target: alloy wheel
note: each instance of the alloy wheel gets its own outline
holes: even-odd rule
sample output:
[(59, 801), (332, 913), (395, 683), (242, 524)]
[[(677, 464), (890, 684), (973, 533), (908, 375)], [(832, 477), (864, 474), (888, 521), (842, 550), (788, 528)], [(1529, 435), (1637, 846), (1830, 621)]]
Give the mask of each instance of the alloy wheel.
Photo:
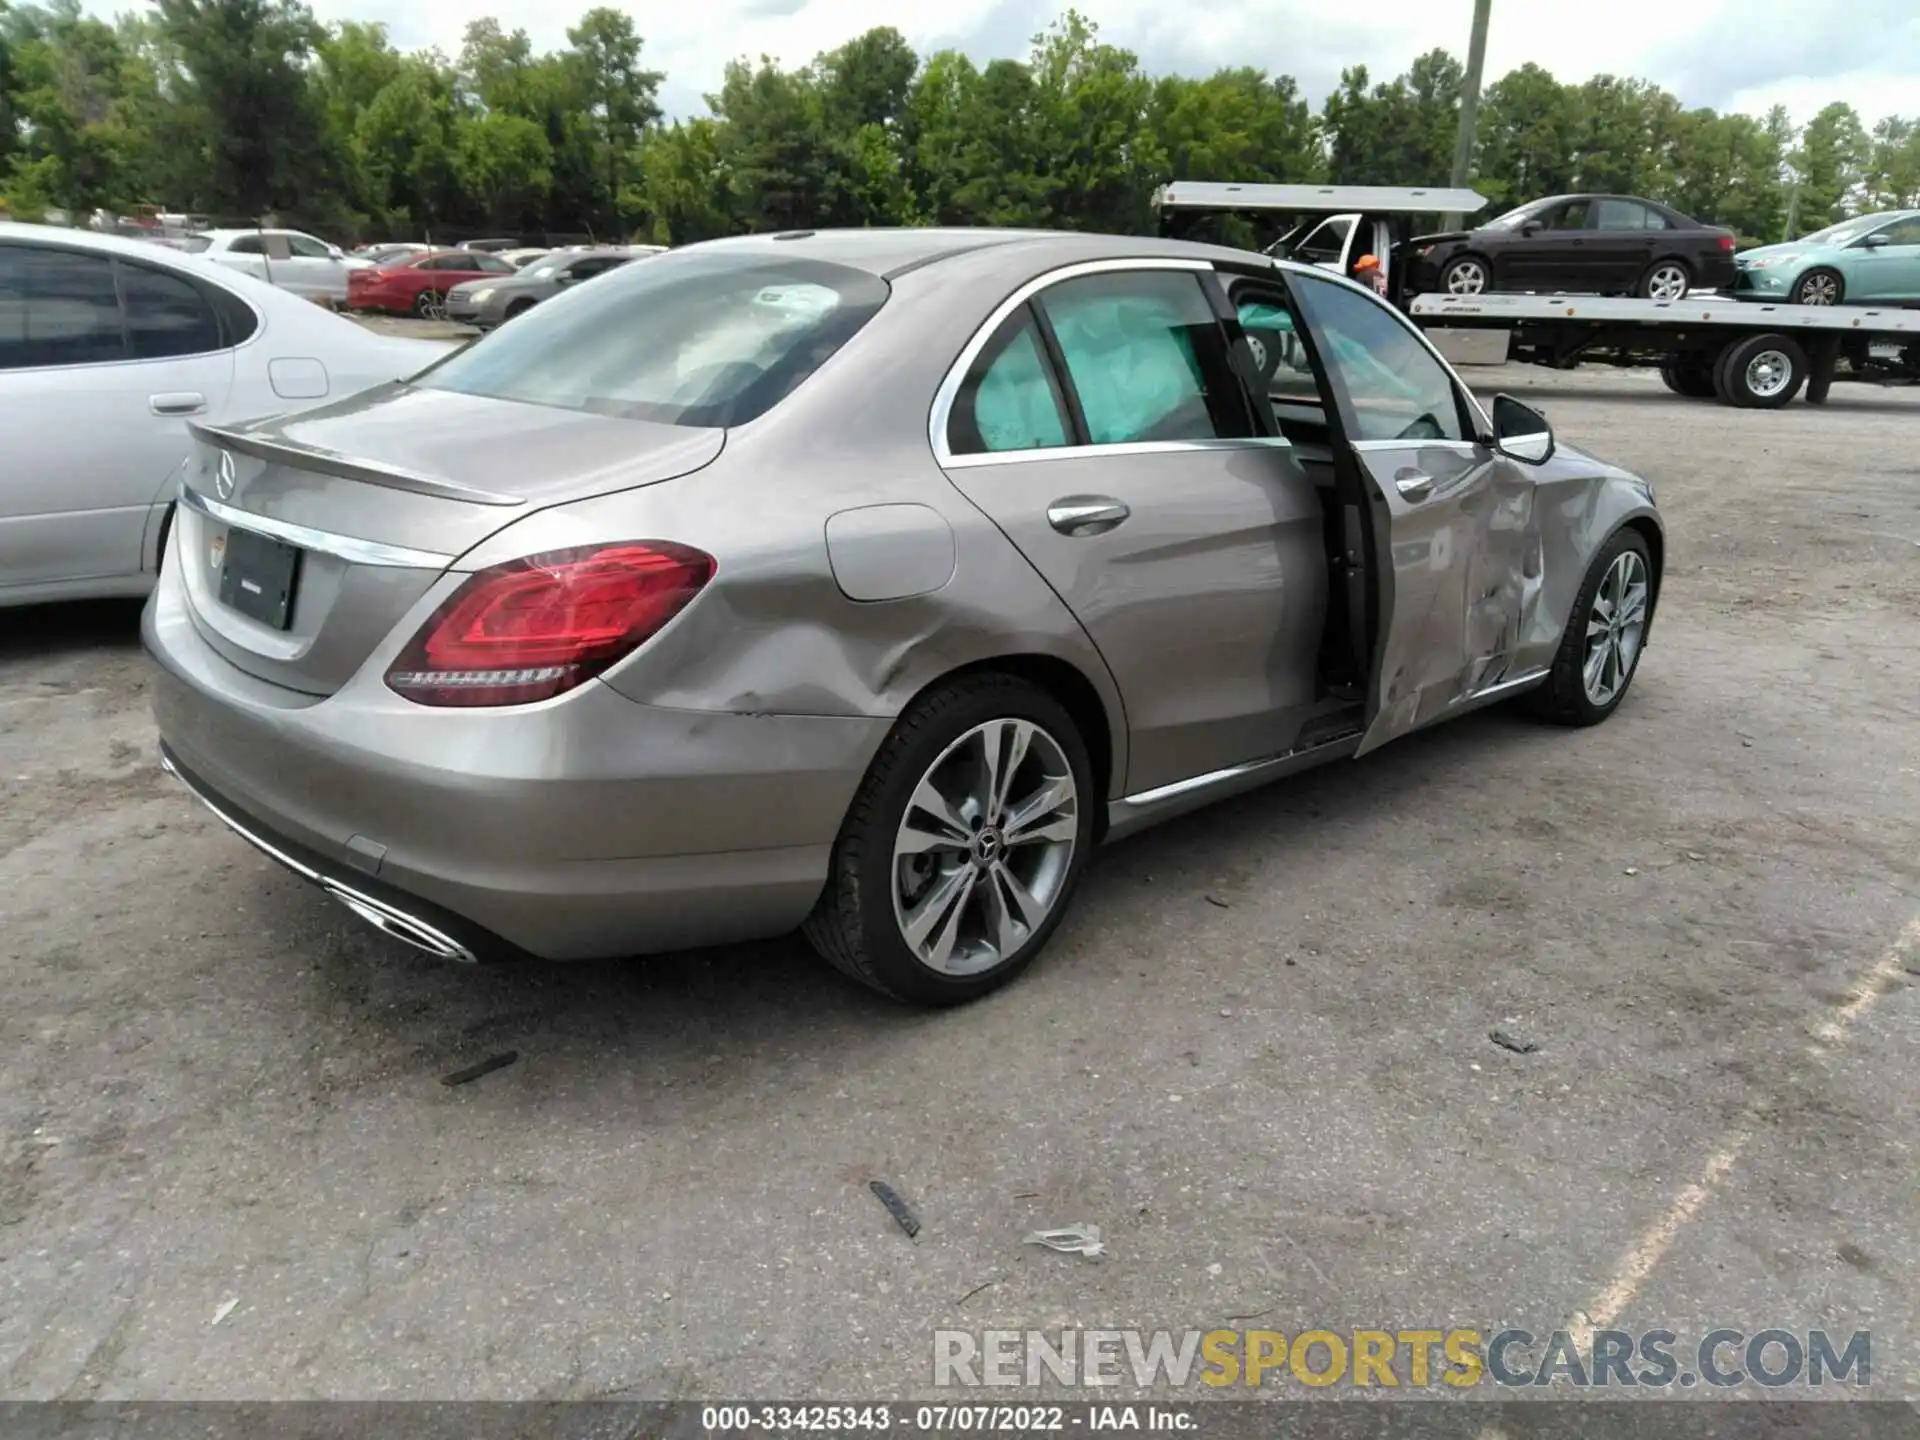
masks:
[(1587, 700), (1596, 707), (1606, 707), (1616, 699), (1630, 678), (1642, 646), (1647, 611), (1648, 573), (1643, 557), (1635, 550), (1625, 550), (1614, 559), (1595, 595), (1587, 625), (1587, 640), (1582, 675)]
[(907, 947), (924, 966), (950, 976), (977, 975), (1010, 959), (1045, 922), (1064, 893), (1077, 843), (1079, 797), (1072, 768), (1061, 745), (1044, 727), (1024, 719), (996, 719), (973, 727), (944, 749), (917, 784), (896, 835), (892, 865), (894, 914)]
[(437, 321), (445, 320), (447, 316), (446, 299), (437, 292), (427, 290), (418, 297), (415, 308), (421, 318)]
[(1832, 306), (1838, 302), (1838, 283), (1832, 275), (1818, 273), (1805, 278), (1798, 288), (1797, 303), (1807, 305)]
[(1485, 291), (1487, 278), (1485, 269), (1478, 261), (1461, 261), (1448, 270), (1446, 277), (1446, 288), (1451, 295), (1479, 295)]
[(1657, 266), (1647, 278), (1647, 297), (1658, 300), (1676, 300), (1684, 297), (1689, 289), (1689, 277), (1682, 267), (1670, 263)]

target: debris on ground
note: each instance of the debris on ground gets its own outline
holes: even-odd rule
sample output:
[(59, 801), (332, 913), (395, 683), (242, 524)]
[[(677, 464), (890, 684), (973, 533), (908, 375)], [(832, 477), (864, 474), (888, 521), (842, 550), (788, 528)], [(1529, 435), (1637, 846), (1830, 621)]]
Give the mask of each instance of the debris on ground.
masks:
[(869, 1182), (869, 1189), (881, 1202), (910, 1239), (916, 1237), (922, 1224), (905, 1202), (892, 1187), (885, 1182), (877, 1179)]
[(236, 1296), (223, 1301), (216, 1309), (210, 1323), (217, 1326), (225, 1320), (240, 1303)]
[(465, 1084), (515, 1063), (519, 1057), (516, 1051), (507, 1051), (471, 1066), (451, 1073), (442, 1077), (442, 1084), (450, 1087)]
[(1211, 894), (1207, 894), (1202, 898), (1209, 904), (1219, 908), (1230, 908), (1230, 903)]
[(1079, 1223), (1063, 1227), (1032, 1232), (1026, 1235), (1022, 1243), (1042, 1246), (1063, 1253), (1076, 1253), (1089, 1257), (1097, 1257), (1105, 1251), (1099, 1227), (1093, 1224)]
[(1489, 1038), (1495, 1044), (1514, 1053), (1521, 1054), (1535, 1053), (1540, 1047), (1536, 1042), (1516, 1037), (1503, 1029), (1497, 1028), (1490, 1032)]
[(998, 1277), (996, 1276), (981, 1283), (961, 1296), (955, 1303), (956, 1308), (963, 1305), (969, 1300), (997, 1283)]
[(1639, 872), (1637, 867), (1630, 866), (1625, 868), (1624, 874), (1628, 876), (1637, 876)]

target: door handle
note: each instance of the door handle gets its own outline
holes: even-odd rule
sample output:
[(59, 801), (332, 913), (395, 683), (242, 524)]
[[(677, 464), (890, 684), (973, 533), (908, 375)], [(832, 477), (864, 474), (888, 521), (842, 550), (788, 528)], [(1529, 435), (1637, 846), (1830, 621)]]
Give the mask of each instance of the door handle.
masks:
[(168, 392), (151, 395), (149, 399), (150, 412), (157, 416), (182, 416), (203, 413), (206, 408), (205, 396), (198, 392)]
[(1057, 501), (1048, 507), (1047, 518), (1050, 525), (1062, 534), (1075, 537), (1100, 534), (1117, 526), (1130, 516), (1130, 508), (1122, 502), (1102, 497), (1069, 497)]
[(1432, 492), (1435, 482), (1433, 476), (1407, 471), (1396, 476), (1396, 487), (1401, 497), (1416, 502), (1425, 500)]

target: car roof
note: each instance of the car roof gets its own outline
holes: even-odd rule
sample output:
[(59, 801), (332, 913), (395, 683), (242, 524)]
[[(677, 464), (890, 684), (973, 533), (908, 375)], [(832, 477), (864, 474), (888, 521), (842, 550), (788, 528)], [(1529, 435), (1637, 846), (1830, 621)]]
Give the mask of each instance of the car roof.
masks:
[(1265, 262), (1265, 257), (1227, 247), (1173, 239), (1053, 230), (980, 228), (880, 228), (779, 232), (733, 237), (681, 248), (680, 252), (713, 250), (750, 251), (770, 257), (793, 256), (845, 265), (887, 279), (958, 256), (993, 249), (1006, 250), (1009, 261), (1036, 248), (1059, 251), (1064, 258), (1047, 257), (1050, 263), (1072, 263), (1077, 260), (1165, 257)]
[(201, 262), (189, 253), (151, 240), (131, 238), (57, 226), (0, 221), (0, 239), (59, 245), (66, 248), (154, 261), (195, 274), (205, 273)]

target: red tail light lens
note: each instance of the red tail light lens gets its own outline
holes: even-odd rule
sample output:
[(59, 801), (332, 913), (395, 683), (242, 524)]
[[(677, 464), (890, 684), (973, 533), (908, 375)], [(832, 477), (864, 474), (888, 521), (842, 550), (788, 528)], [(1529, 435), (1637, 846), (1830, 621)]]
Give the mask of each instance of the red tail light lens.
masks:
[(1736, 250), (1736, 237), (1730, 234), (1719, 237), (1719, 245), (1724, 252), (1731, 253)]
[(396, 692), (423, 705), (474, 707), (517, 705), (551, 698), (586, 682), (651, 638), (707, 584), (717, 569), (714, 558), (694, 548), (663, 541), (643, 541), (551, 552), (498, 565), (472, 575), (443, 603), (385, 675), (387, 685)]

